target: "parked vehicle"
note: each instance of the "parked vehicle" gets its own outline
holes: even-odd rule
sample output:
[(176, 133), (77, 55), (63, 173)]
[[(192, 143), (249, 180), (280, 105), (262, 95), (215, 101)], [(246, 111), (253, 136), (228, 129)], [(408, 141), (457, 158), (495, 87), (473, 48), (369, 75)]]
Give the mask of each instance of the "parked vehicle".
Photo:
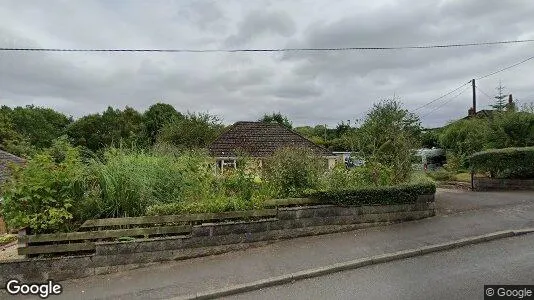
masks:
[(414, 157), (412, 161), (414, 169), (421, 170), (435, 170), (442, 167), (446, 162), (445, 149), (435, 148), (428, 149), (426, 148), (415, 150)]

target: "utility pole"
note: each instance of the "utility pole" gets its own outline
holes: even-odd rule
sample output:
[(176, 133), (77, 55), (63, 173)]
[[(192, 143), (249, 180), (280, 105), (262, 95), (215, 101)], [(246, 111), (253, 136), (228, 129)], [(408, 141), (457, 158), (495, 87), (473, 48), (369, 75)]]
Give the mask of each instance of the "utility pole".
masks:
[(473, 115), (476, 115), (477, 113), (477, 94), (475, 82), (475, 79), (472, 79), (471, 81), (471, 85), (473, 88)]

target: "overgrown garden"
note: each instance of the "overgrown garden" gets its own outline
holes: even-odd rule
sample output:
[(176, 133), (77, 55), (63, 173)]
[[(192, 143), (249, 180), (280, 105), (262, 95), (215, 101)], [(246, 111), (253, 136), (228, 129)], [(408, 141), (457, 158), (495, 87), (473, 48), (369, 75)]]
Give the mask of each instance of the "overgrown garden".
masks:
[[(99, 218), (247, 210), (261, 208), (266, 199), (297, 197), (312, 197), (327, 203), (346, 205), (370, 205), (414, 202), (420, 194), (434, 193), (435, 184), (424, 177), (415, 176), (411, 170), (411, 150), (418, 142), (420, 127), (417, 117), (404, 109), (398, 102), (390, 100), (378, 103), (370, 111), (356, 134), (351, 137), (361, 150), (361, 158), (366, 161), (365, 165), (348, 169), (342, 164), (331, 170), (327, 169), (325, 160), (306, 149), (281, 149), (264, 162), (261, 170), (246, 153), (241, 157), (237, 169), (218, 173), (215, 162), (203, 148), (220, 128), (215, 118), (199, 114), (176, 115), (161, 119), (162, 113), (158, 112), (139, 130), (147, 132), (144, 144), (136, 140), (119, 139), (122, 143), (112, 143), (114, 137), (94, 138), (95, 142), (88, 143), (87, 137), (91, 137), (89, 126), (83, 135), (74, 139), (72, 134), (55, 140), (47, 147), (35, 149), (25, 166), (14, 170), (14, 177), (3, 186), (3, 216), (11, 228), (28, 227), (35, 233), (75, 230), (84, 220)], [(121, 126), (114, 129), (118, 137), (129, 136)], [(190, 127), (196, 134), (182, 134)], [(103, 143), (109, 146), (91, 149)], [(164, 111), (169, 112), (168, 107), (158, 106)], [(104, 118), (101, 114), (94, 119)]]

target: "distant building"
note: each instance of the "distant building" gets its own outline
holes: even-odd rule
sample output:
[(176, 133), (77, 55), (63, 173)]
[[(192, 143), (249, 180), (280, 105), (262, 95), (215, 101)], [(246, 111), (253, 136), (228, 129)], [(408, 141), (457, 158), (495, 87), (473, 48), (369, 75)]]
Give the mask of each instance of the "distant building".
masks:
[[(11, 177), (10, 166), (11, 164), (20, 165), (25, 163), (25, 160), (21, 158), (7, 152), (0, 150), (0, 185), (9, 179), (10, 175)], [(2, 217), (0, 215), (0, 234), (5, 234), (7, 231), (6, 226)], [(0, 193), (0, 208), (2, 204), (2, 196)]]
[[(488, 110), (488, 109), (475, 112), (474, 111), (472, 107), (468, 110), (468, 116), (463, 118), (463, 119), (467, 119), (475, 116), (477, 117), (488, 118), (492, 118), (496, 110)], [(510, 93), (509, 97), (508, 102), (505, 107), (505, 110), (515, 110), (516, 108), (515, 102), (513, 101), (513, 97)]]
[(0, 184), (4, 182), (9, 179), (10, 175), (10, 170), (9, 165), (12, 164), (18, 165), (24, 164), (25, 160), (21, 158), (9, 153), (2, 150), (0, 150)]
[(241, 121), (232, 125), (213, 142), (208, 147), (210, 155), (216, 158), (218, 167), (222, 169), (229, 167), (235, 168), (237, 157), (239, 153), (244, 153), (258, 160), (260, 168), (263, 159), (270, 156), (279, 149), (290, 147), (308, 148), (318, 155), (324, 157), (328, 162), (329, 169), (335, 165), (336, 156), (326, 148), (316, 144), (294, 131), (277, 123), (253, 122), (247, 122)]

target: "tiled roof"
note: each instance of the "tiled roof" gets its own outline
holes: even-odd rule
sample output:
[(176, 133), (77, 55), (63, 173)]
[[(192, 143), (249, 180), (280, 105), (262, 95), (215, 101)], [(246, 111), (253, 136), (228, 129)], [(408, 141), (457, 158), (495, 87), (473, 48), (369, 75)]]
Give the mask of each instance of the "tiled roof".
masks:
[(332, 152), (321, 146), (317, 145), (299, 134), (277, 123), (251, 122), (237, 122), (230, 127), (213, 142), (209, 147), (210, 155), (217, 157), (227, 157), (236, 156), (236, 151), (242, 151), (253, 157), (266, 157), (272, 155), (277, 149), (289, 147), (300, 147), (309, 148), (319, 155), (326, 156), (333, 156)]
[(9, 170), (8, 165), (12, 163), (18, 164), (22, 164), (26, 161), (25, 160), (21, 158), (7, 152), (0, 150), (0, 183), (6, 180), (9, 176)]

